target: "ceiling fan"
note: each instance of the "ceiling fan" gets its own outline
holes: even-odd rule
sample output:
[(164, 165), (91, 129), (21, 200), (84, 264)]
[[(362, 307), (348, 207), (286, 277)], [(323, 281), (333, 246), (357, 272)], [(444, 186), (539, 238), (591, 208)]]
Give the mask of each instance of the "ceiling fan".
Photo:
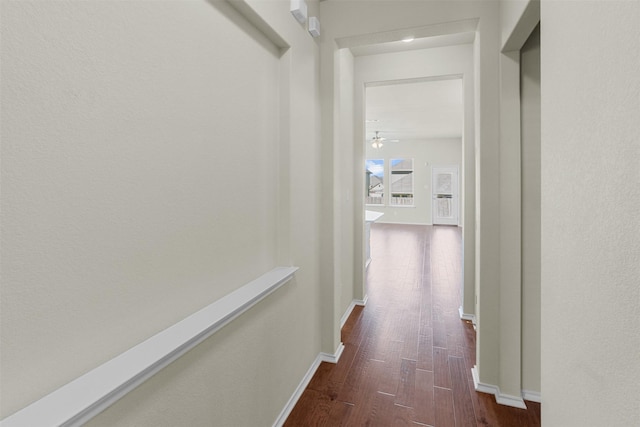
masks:
[[(375, 135), (372, 139), (372, 147), (378, 149), (376, 148), (380, 148), (383, 146), (383, 142), (387, 140), (386, 138), (379, 136), (380, 131), (375, 131)], [(399, 140), (389, 140), (389, 142), (399, 142)]]

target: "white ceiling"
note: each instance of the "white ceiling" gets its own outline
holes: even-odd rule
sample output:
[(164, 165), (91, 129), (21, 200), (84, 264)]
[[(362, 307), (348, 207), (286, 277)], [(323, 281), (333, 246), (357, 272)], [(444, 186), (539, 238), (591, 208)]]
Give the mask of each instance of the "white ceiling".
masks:
[(369, 142), (374, 136), (375, 131), (380, 131), (380, 136), (390, 140), (396, 140), (404, 141), (440, 138), (458, 138), (462, 136), (463, 120), (463, 101), (462, 80), (458, 78), (445, 80), (433, 80), (418, 82), (413, 81), (409, 83), (395, 82), (393, 84), (370, 86), (366, 88), (366, 138)]
[(469, 31), (459, 33), (416, 38), (412, 41), (407, 43), (400, 40), (370, 44), (366, 44), (349, 47), (354, 56), (359, 56), (372, 55), (412, 50), (416, 50), (455, 45), (473, 43), (475, 36), (475, 32)]
[[(390, 140), (412, 141), (439, 138), (458, 138), (462, 137), (463, 121), (463, 91), (461, 78), (451, 79), (428, 79), (407, 81), (385, 82), (368, 86), (366, 90), (366, 138), (370, 141), (374, 136), (376, 131), (380, 131), (380, 136)], [(474, 42), (478, 23), (477, 18), (459, 21), (350, 36), (336, 40), (339, 47), (350, 49), (354, 56), (379, 55), (382, 59), (389, 53), (436, 48)], [(404, 38), (413, 38), (410, 43), (403, 42)], [(394, 60), (389, 54), (389, 62)]]

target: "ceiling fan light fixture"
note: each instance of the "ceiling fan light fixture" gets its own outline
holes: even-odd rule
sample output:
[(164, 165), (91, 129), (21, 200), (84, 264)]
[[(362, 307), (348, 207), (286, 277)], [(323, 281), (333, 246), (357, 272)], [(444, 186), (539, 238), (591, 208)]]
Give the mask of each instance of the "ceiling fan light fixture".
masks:
[(380, 137), (379, 135), (379, 131), (377, 131), (376, 130), (375, 135), (372, 139), (372, 147), (376, 149), (382, 147), (384, 138)]

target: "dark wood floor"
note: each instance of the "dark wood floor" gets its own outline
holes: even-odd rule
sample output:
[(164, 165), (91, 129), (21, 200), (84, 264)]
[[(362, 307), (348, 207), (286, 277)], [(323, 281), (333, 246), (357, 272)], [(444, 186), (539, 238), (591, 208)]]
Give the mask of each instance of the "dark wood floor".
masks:
[(475, 333), (471, 324), (459, 318), (461, 268), (461, 233), (457, 227), (374, 224), (371, 238), (373, 259), (367, 274), (369, 300), (365, 308), (357, 306), (342, 329), (342, 339), (346, 348), (337, 364), (322, 363), (287, 420), (284, 426), (432, 426), (436, 427), (471, 426), (540, 426), (540, 404), (527, 401), (528, 411), (496, 404), (494, 396), (474, 391), (471, 369), (475, 363)]

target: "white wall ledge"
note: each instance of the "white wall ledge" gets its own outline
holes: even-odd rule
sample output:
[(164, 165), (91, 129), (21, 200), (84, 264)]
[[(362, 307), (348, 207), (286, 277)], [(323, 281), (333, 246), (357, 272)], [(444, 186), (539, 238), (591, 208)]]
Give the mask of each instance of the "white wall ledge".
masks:
[(272, 270), (123, 353), (1, 421), (0, 427), (21, 427), (78, 426), (88, 421), (155, 374), (203, 341), (291, 279), (298, 267), (278, 267)]

